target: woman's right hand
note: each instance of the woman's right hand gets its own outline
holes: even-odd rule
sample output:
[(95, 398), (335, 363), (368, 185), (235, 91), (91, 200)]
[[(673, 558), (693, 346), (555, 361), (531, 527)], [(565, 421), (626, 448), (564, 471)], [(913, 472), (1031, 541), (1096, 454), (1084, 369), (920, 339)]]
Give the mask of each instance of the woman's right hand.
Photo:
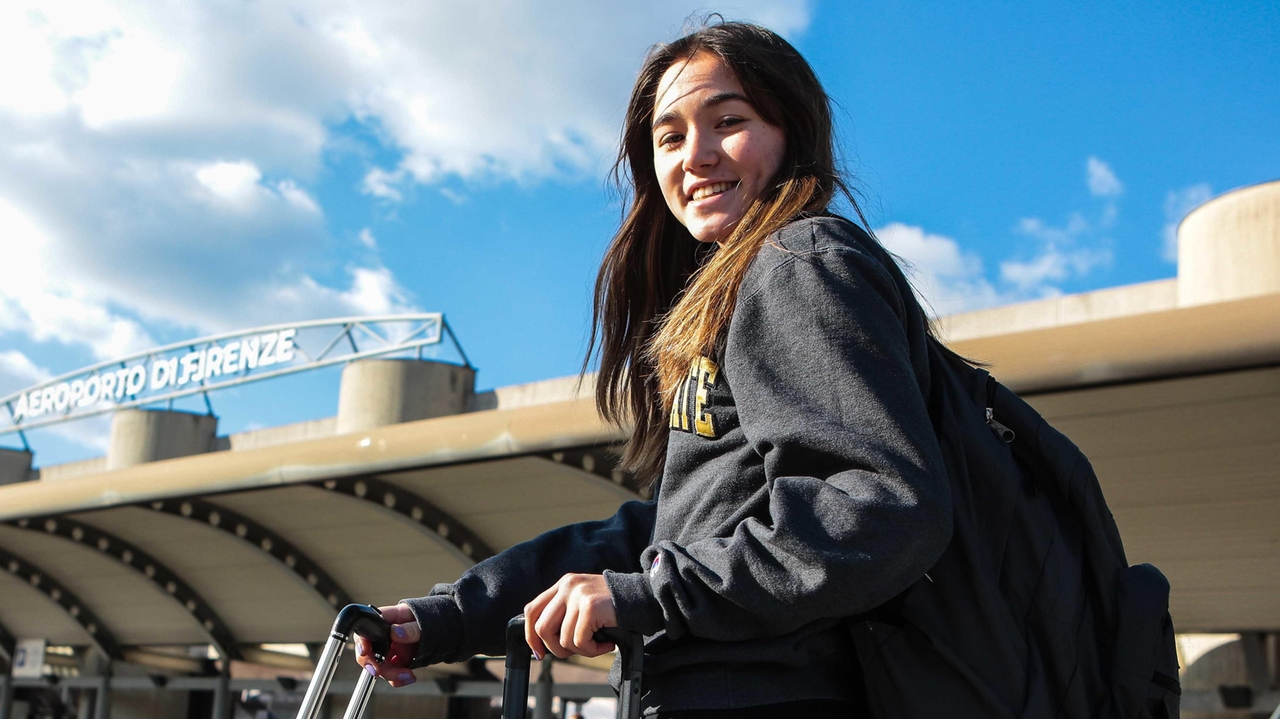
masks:
[(416, 618), (407, 604), (400, 604), (378, 608), (384, 619), (392, 625), (392, 635), (393, 645), (390, 659), (380, 664), (374, 661), (370, 642), (358, 634), (355, 639), (357, 661), (364, 669), (374, 676), (382, 676), (394, 687), (406, 686), (415, 682), (417, 678), (407, 666), (407, 657), (415, 657), (420, 636), (420, 628)]

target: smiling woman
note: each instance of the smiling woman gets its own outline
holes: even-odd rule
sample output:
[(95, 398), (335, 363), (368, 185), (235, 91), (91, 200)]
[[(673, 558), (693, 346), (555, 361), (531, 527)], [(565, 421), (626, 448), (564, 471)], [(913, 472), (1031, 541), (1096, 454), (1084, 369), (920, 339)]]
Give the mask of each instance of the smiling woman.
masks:
[[(537, 656), (600, 655), (612, 648), (593, 639), (599, 628), (619, 626), (646, 634), (645, 713), (662, 717), (865, 717), (858, 671), (843, 618), (875, 608), (919, 579), (939, 556), (951, 535), (949, 485), (927, 410), (927, 320), (902, 273), (882, 247), (856, 224), (828, 212), (837, 193), (848, 194), (835, 165), (828, 97), (807, 62), (781, 36), (753, 24), (720, 22), (650, 52), (632, 92), (615, 176), (628, 192), (629, 208), (599, 270), (595, 300), (596, 335), (601, 361), (596, 401), (603, 416), (633, 429), (623, 461), (655, 490), (650, 502), (628, 502), (611, 519), (559, 528), (480, 563), (455, 582), (385, 610), (403, 643), (414, 644), (414, 666), (502, 652), (505, 620), (523, 610), (527, 642)], [(364, 646), (361, 664), (400, 685), (414, 680), (405, 667), (374, 663)]]

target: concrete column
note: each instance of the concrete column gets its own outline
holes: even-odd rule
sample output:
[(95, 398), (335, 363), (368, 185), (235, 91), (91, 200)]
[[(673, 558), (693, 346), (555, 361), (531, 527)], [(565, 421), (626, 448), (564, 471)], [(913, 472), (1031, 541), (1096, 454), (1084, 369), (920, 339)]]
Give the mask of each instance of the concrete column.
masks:
[(0, 448), (0, 485), (8, 484), (25, 481), (29, 479), (33, 456), (30, 452), (23, 450)]
[(555, 661), (549, 654), (542, 662), (542, 668), (534, 688), (536, 702), (534, 710), (534, 719), (553, 719), (554, 715), (552, 709), (554, 690), (553, 665)]
[(111, 699), (110, 678), (107, 674), (100, 677), (97, 689), (95, 693), (94, 719), (109, 719), (111, 712)]
[(229, 675), (227, 669), (219, 674), (217, 686), (215, 688), (211, 715), (211, 719), (227, 719), (231, 716), (230, 712), (231, 708), (231, 695), (229, 687)]
[(76, 698), (77, 707), (77, 711), (76, 715), (77, 719), (93, 719), (94, 707), (94, 699), (97, 692), (82, 688), (78, 690)]
[(120, 410), (113, 415), (107, 461), (108, 470), (123, 468), (143, 463), (209, 452), (213, 448), (217, 429), (217, 417), (184, 412), (134, 409)]
[(388, 359), (366, 359), (350, 363), (343, 369), (337, 417), (337, 434), (344, 434), (399, 423), (461, 413), (466, 410), (474, 390), (475, 372), (472, 368), (436, 361)]
[(1235, 190), (1209, 201), (1189, 213), (1178, 228), (1178, 306), (1188, 306), (1219, 302), (1280, 292), (1280, 180)]
[(0, 674), (0, 719), (11, 719), (13, 700), (13, 680), (11, 676), (7, 674)]

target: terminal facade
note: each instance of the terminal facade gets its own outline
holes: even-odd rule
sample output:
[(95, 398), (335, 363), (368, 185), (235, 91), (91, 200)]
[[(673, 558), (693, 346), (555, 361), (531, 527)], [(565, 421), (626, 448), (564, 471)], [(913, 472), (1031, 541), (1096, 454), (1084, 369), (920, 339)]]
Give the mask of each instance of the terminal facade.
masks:
[[(477, 393), (470, 365), (421, 359), (363, 357), (345, 364), (332, 418), (221, 437), (215, 416), (135, 406), (113, 412), (110, 448), (100, 459), (34, 468), (30, 451), (0, 449), (0, 719), (76, 715), (81, 719), (221, 719), (291, 715), (337, 609), (352, 601), (385, 605), (450, 580), (489, 555), (558, 525), (610, 516), (621, 502), (641, 497), (635, 479), (617, 467), (622, 432), (597, 418), (589, 378), (571, 377)], [(1173, 585), (1171, 613), (1183, 639), (1183, 707), (1188, 716), (1210, 716), (1233, 708), (1269, 713), (1280, 701), (1280, 217), (1280, 181), (1227, 192), (1193, 211), (1180, 225), (1177, 278), (943, 317), (938, 331), (958, 352), (980, 360), (1082, 448), (1093, 462), (1133, 563), (1150, 562), (1163, 569)], [(372, 710), (379, 717), (488, 717), (501, 663), (477, 661), (419, 671), (420, 682), (401, 690), (379, 687)], [(600, 662), (549, 663), (535, 691), (543, 716), (593, 697), (611, 697)], [(339, 717), (356, 668), (349, 660), (333, 685), (328, 717)], [(23, 411), (42, 415), (43, 392)], [(171, 383), (182, 378), (179, 359)]]

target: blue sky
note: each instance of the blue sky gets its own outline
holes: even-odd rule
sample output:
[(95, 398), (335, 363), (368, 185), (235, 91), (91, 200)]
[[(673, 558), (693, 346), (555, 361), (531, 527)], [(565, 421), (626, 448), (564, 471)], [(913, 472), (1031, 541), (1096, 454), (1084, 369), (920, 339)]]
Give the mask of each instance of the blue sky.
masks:
[[(1184, 212), (1216, 193), (1280, 177), (1280, 9), (1273, 3), (792, 3), (752, 0), (714, 6), (671, 0), (647, 4), (580, 2), (403, 3), (389, 2), (144, 2), (75, 0), (5, 5), (0, 22), (0, 246), (9, 264), (0, 294), (0, 394), (121, 353), (219, 331), (299, 319), (409, 310), (443, 311), (478, 369), (481, 389), (572, 374), (583, 357), (594, 271), (621, 210), (603, 183), (629, 86), (648, 44), (675, 36), (686, 17), (711, 9), (781, 30), (810, 59), (837, 103), (844, 156), (880, 239), (914, 264), (917, 283), (940, 314), (1174, 276), (1171, 228)], [(213, 394), (222, 433), (332, 415), (337, 405), (337, 372), (327, 371)], [(37, 465), (99, 455), (106, 444), (105, 419), (31, 433)]]

